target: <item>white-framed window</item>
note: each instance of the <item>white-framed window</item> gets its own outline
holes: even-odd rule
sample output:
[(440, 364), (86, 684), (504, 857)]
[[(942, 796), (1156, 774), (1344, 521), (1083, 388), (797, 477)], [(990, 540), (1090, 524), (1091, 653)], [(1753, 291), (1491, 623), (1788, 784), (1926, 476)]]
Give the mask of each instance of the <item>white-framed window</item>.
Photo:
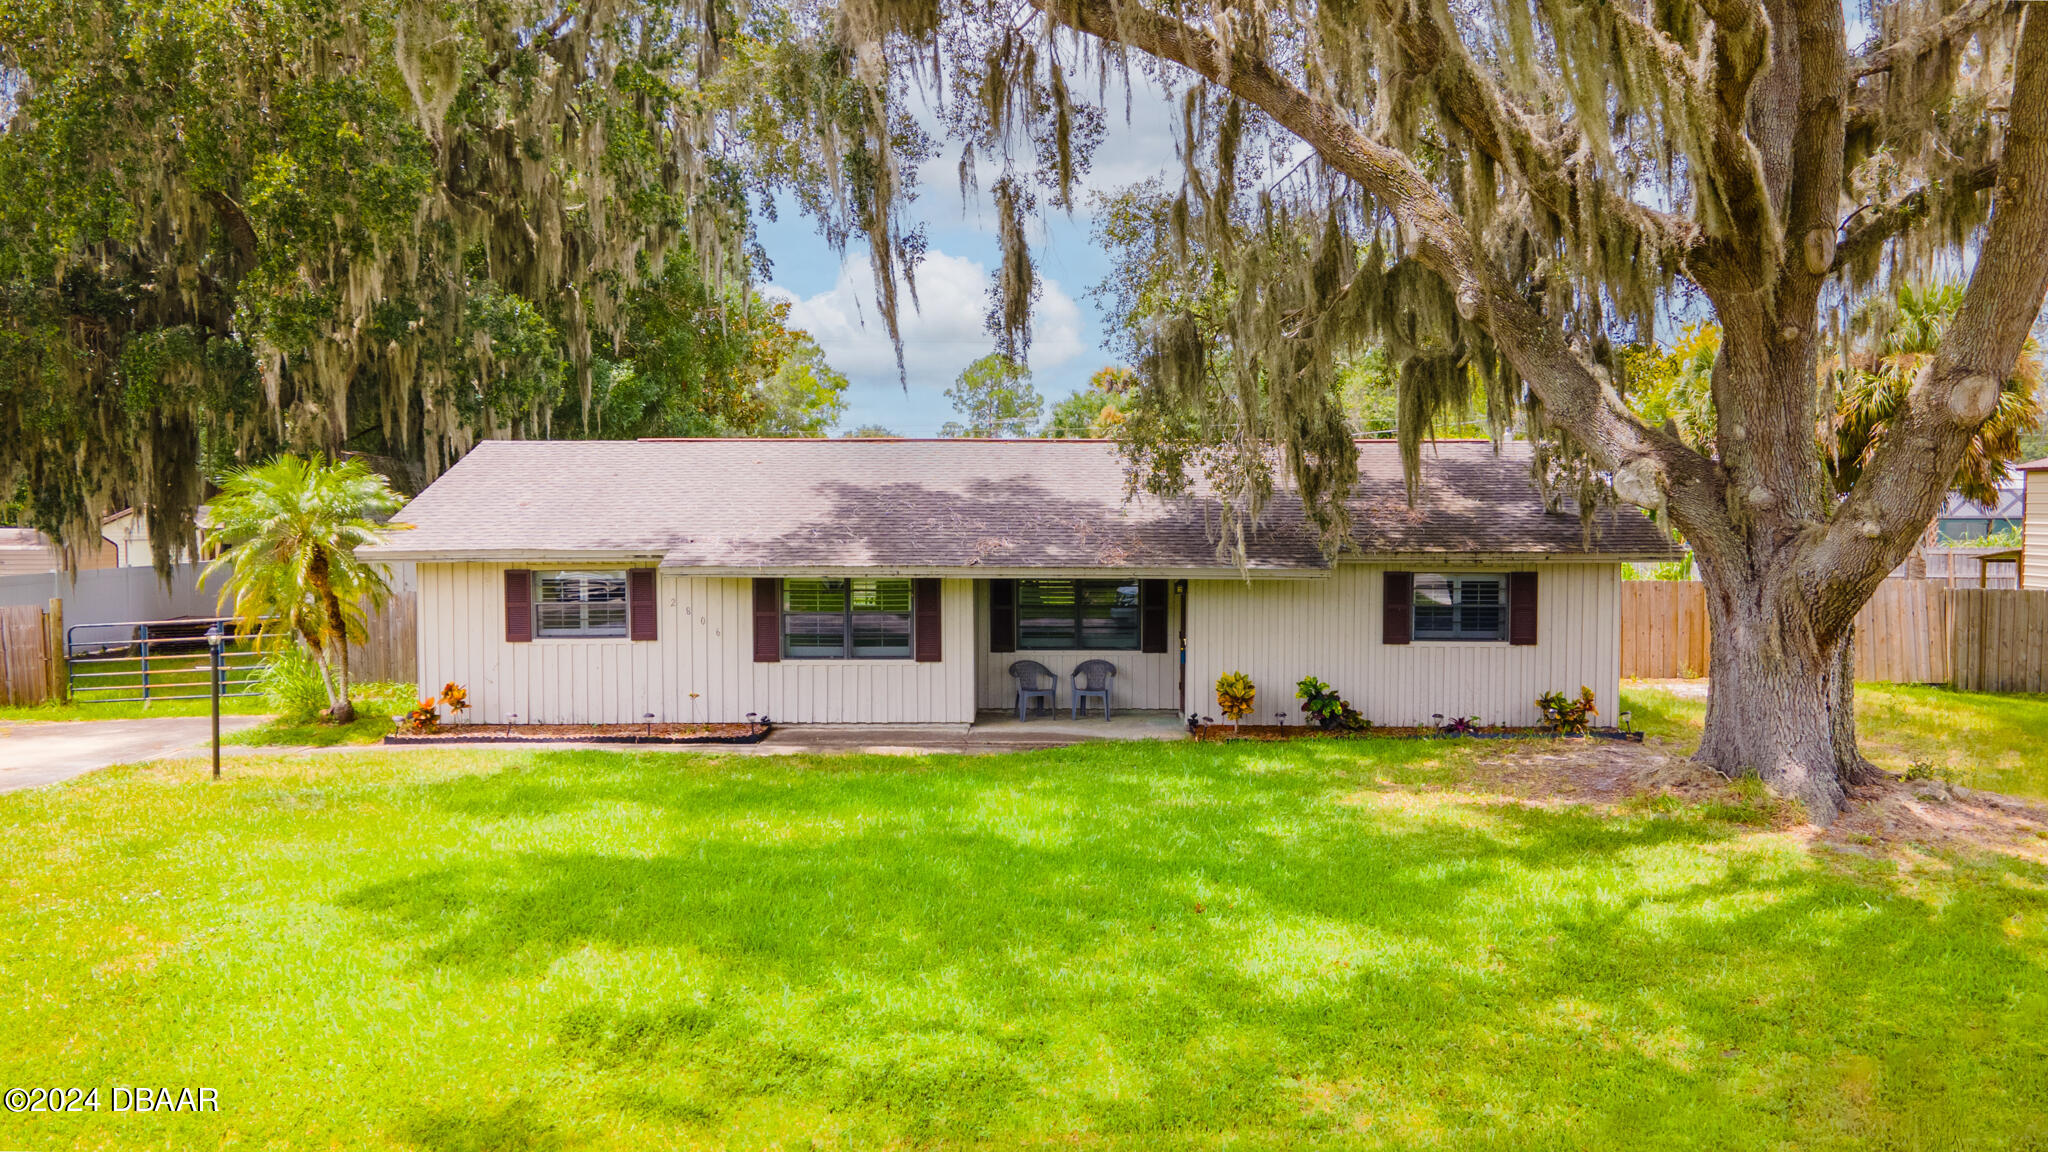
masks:
[(1507, 580), (1504, 574), (1482, 574), (1460, 575), (1416, 573), (1413, 579), (1413, 640), (1499, 641), (1507, 638)]
[(628, 634), (628, 608), (627, 575), (625, 571), (535, 571), (534, 577), (533, 609), (535, 616), (534, 636), (544, 638), (622, 638)]
[(782, 583), (782, 616), (783, 656), (792, 659), (909, 659), (912, 655), (913, 587), (909, 579), (785, 579)]
[(1024, 579), (1017, 582), (1017, 650), (1137, 650), (1140, 646), (1140, 585), (1133, 580)]

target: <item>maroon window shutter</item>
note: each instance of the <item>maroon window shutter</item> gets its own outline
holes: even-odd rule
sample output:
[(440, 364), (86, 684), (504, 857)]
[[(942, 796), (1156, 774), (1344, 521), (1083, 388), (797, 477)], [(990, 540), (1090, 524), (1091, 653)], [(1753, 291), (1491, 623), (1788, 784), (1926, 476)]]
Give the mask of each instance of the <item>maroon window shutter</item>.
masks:
[(753, 616), (754, 662), (779, 662), (781, 641), (780, 603), (781, 593), (780, 580), (775, 578), (755, 578), (753, 582)]
[(507, 569), (504, 573), (505, 599), (505, 640), (513, 643), (530, 642), (533, 637), (533, 618), (531, 594), (531, 571), (522, 569)]
[(1147, 653), (1164, 653), (1168, 651), (1168, 581), (1162, 579), (1140, 580), (1140, 651)]
[(1538, 641), (1538, 575), (1535, 571), (1510, 573), (1507, 578), (1510, 625), (1509, 638), (1511, 645), (1536, 645)]
[(1018, 581), (998, 579), (989, 581), (990, 595), (990, 626), (989, 651), (999, 653), (1016, 652)]
[(632, 641), (653, 641), (658, 639), (656, 596), (657, 577), (655, 569), (638, 568), (629, 570), (627, 575), (628, 589), (629, 636)]
[(942, 584), (938, 578), (921, 578), (913, 581), (914, 601), (914, 649), (916, 662), (939, 662), (943, 659), (941, 606), (942, 598)]
[(1406, 645), (1412, 640), (1413, 573), (1402, 571), (1387, 571), (1384, 575), (1383, 644)]

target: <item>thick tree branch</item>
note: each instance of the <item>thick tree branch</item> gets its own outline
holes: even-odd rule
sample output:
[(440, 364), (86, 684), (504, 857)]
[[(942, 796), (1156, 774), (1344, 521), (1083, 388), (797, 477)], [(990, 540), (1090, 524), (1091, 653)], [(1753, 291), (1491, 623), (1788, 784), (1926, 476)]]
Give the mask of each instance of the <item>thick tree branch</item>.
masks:
[(2035, 6), (2025, 15), (2016, 62), (2014, 89), (1989, 230), (1958, 312), (1930, 365), (1909, 392), (1904, 405), (1862, 476), (1801, 564), (1821, 598), (1822, 623), (1842, 630), (1882, 577), (1904, 558), (1944, 495), (1969, 442), (1996, 407), (2001, 390), (2048, 295), (2048, 13)]
[(1368, 138), (1340, 109), (1305, 92), (1257, 54), (1229, 51), (1211, 34), (1155, 12), (1106, 0), (1029, 0), (1051, 19), (1076, 30), (1181, 65), (1260, 109), (1372, 196), (1400, 225), (1415, 257), (1451, 287), (1462, 313), (1485, 326), (1516, 371), (1536, 391), (1550, 417), (1617, 477), (1617, 492), (1639, 504), (1694, 502), (1705, 512), (1718, 498), (1719, 470), (1673, 435), (1646, 427), (1568, 346), (1560, 329), (1521, 297), (1483, 252), (1452, 207), (1405, 154)]
[(1710, 88), (1722, 121), (1740, 126), (1746, 117), (1750, 89), (1769, 56), (1770, 25), (1762, 6), (1755, 0), (1703, 0), (1702, 5), (1714, 24), (1710, 57)]
[(1943, 42), (1957, 38), (2005, 6), (2006, 0), (1971, 0), (1943, 19), (1921, 28), (1854, 61), (1849, 69), (1850, 80), (1856, 80), (1885, 72), (1925, 54)]
[(1789, 262), (1787, 271), (1791, 298), (1779, 300), (1783, 314), (1811, 315), (1819, 288), (1833, 263), (1844, 164), (1846, 31), (1841, 0), (1800, 0), (1796, 13), (1799, 84), (1796, 128), (1791, 149), (1792, 179), (1785, 208), (1789, 242), (1800, 248), (1799, 257)]
[(1971, 194), (1991, 188), (1996, 180), (2000, 166), (1994, 161), (1957, 173), (1940, 183), (1921, 186), (1888, 200), (1859, 207), (1842, 226), (1831, 271), (1852, 267), (1873, 257), (1884, 243), (1925, 217), (1938, 196)]
[(1729, 3), (1728, 25), (1715, 24), (1708, 76), (1698, 78), (1693, 98), (1705, 104), (1703, 154), (1694, 158), (1705, 214), (1702, 230), (1711, 240), (1700, 270), (1705, 279), (1725, 283), (1730, 274), (1738, 279), (1733, 290), (1750, 291), (1766, 285), (1775, 273), (1783, 247), (1783, 225), (1773, 201), (1764, 154), (1750, 134), (1750, 113), (1755, 91), (1775, 48), (1770, 20), (1761, 11), (1746, 16), (1734, 10), (1748, 6)]
[[(1575, 152), (1580, 132), (1570, 124), (1536, 126), (1474, 62), (1461, 41), (1442, 28), (1442, 5), (1432, 6), (1434, 18), (1418, 19), (1396, 4), (1381, 3), (1381, 18), (1420, 70), (1433, 74), (1441, 104), (1480, 152), (1518, 174), (1538, 203), (1563, 220), (1578, 221), (1579, 186), (1568, 157)], [(1644, 207), (1617, 191), (1605, 179), (1592, 182), (1606, 218), (1626, 225), (1639, 251), (1684, 254), (1695, 246), (1699, 234), (1689, 218)]]

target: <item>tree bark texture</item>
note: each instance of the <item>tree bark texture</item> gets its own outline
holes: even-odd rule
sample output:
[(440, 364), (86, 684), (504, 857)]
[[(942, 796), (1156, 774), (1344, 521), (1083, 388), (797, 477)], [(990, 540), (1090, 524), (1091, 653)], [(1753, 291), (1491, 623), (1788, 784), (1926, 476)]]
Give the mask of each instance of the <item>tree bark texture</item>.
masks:
[[(1637, 418), (1565, 336), (1560, 318), (1546, 315), (1503, 272), (1480, 239), (1412, 158), (1367, 134), (1349, 114), (1312, 93), (1258, 52), (1159, 11), (1112, 0), (1029, 0), (1053, 22), (1182, 66), (1266, 113), (1364, 191), (1402, 226), (1410, 254), (1443, 279), (1568, 434), (1611, 472), (1622, 498), (1667, 512), (1692, 546), (1707, 593), (1713, 638), (1712, 689), (1699, 761), (1732, 776), (1754, 771), (1825, 824), (1841, 810), (1849, 786), (1876, 772), (1856, 751), (1850, 642), (1855, 615), (1889, 573), (1912, 552), (1947, 492), (1969, 441), (1992, 411), (2048, 289), (2048, 5), (2028, 6), (2015, 61), (2015, 80), (1989, 224), (1955, 322), (1853, 491), (1840, 500), (1828, 489), (1815, 446), (1822, 291), (1840, 266), (1840, 243), (1882, 243), (1842, 210), (1847, 113), (1855, 79), (1884, 64), (1850, 60), (1840, 0), (1711, 0), (1710, 66), (1699, 78), (1709, 96), (1711, 156), (1695, 173), (1705, 204), (1698, 221), (1624, 202), (1609, 212), (1651, 249), (1680, 249), (1685, 273), (1711, 302), (1723, 339), (1712, 382), (1718, 422), (1714, 458)], [(1446, 114), (1458, 121), (1474, 149), (1523, 174), (1532, 195), (1559, 212), (1574, 188), (1564, 167), (1573, 124), (1533, 126), (1442, 24), (1404, 23), (1396, 12), (1389, 26), (1434, 78)]]

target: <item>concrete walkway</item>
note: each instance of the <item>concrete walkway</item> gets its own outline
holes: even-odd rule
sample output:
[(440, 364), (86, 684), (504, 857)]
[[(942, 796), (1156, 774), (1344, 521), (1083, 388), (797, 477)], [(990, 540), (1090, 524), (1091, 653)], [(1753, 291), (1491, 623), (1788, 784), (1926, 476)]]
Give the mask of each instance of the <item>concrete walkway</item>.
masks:
[[(620, 752), (679, 752), (721, 755), (776, 755), (858, 753), (905, 755), (996, 753), (1051, 748), (1098, 740), (1185, 739), (1186, 729), (1179, 717), (1171, 712), (1130, 712), (1110, 720), (1043, 717), (1020, 723), (1011, 713), (983, 713), (974, 725), (781, 725), (757, 745), (628, 745), (563, 742), (508, 745), (340, 745), (328, 747), (229, 746), (223, 756), (319, 756), (354, 753), (426, 752), (451, 750), (548, 751), (587, 749)], [(57, 782), (112, 764), (207, 754), (208, 717), (108, 721), (0, 724), (0, 793)], [(268, 718), (260, 716), (223, 716), (223, 735), (251, 727)]]
[[(0, 722), (0, 793), (59, 782), (112, 764), (140, 762), (170, 756), (209, 742), (211, 719), (203, 716), (72, 722)], [(220, 718), (223, 735), (263, 723), (268, 716), (234, 715)], [(224, 749), (224, 756), (238, 750)]]
[[(1042, 717), (1019, 723), (1013, 713), (983, 712), (974, 724), (881, 725), (877, 724), (781, 725), (759, 744), (640, 745), (597, 743), (570, 740), (497, 745), (339, 745), (327, 747), (238, 746), (231, 750), (237, 756), (315, 756), (364, 752), (411, 753), (452, 750), (537, 751), (593, 750), (647, 754), (672, 753), (742, 756), (861, 753), (891, 755), (974, 754), (1035, 750), (1103, 740), (1186, 739), (1186, 726), (1174, 712), (1149, 712), (1119, 713), (1113, 720)], [(203, 746), (167, 755), (204, 755)]]
[(1058, 747), (1099, 740), (1185, 739), (1186, 725), (1173, 712), (1133, 712), (1120, 714), (1107, 723), (1098, 717), (1073, 721), (1066, 713), (1020, 722), (1009, 712), (983, 712), (973, 725), (782, 725), (757, 746), (736, 746), (758, 754), (836, 753), (861, 752), (881, 754), (990, 753)]

